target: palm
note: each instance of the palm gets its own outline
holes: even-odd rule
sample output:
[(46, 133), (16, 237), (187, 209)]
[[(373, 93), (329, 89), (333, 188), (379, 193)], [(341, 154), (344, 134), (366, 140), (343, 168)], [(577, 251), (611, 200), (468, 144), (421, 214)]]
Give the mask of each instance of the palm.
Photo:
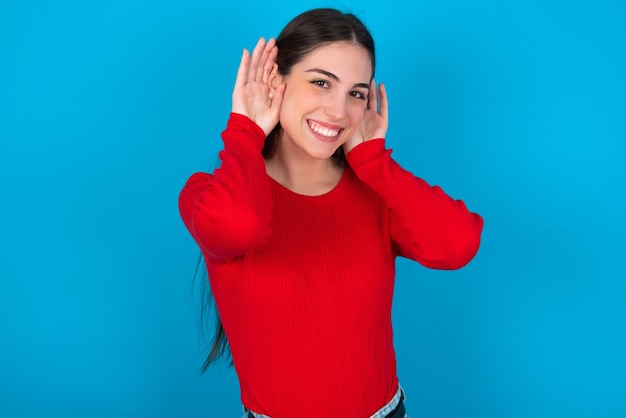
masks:
[[(379, 86), (379, 92), (377, 91), (375, 81), (372, 80), (368, 97), (368, 105), (360, 125), (352, 138), (349, 139), (344, 146), (346, 152), (350, 151), (359, 144), (377, 138), (384, 138), (387, 132), (388, 126), (388, 99), (385, 86), (382, 82)], [(380, 98), (380, 112), (378, 108), (379, 96)]]
[(248, 116), (268, 135), (278, 122), (280, 107), (282, 100), (282, 86), (276, 89), (270, 98), (270, 87), (268, 83), (271, 74), (275, 67), (275, 62), (278, 50), (273, 39), (266, 43), (264, 39), (260, 38), (251, 55), (244, 48), (232, 96), (232, 112)]

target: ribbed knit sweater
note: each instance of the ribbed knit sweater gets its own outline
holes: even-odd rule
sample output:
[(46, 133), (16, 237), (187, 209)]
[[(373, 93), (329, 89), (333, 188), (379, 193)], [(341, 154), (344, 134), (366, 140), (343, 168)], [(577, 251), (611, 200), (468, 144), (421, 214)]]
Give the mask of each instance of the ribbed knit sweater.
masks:
[(395, 256), (408, 257), (430, 268), (457, 269), (468, 263), (478, 251), (483, 221), (479, 215), (469, 212), (462, 201), (452, 199), (438, 187), (432, 187), (399, 166), (391, 157), (382, 138), (364, 142), (347, 154), (348, 163), (337, 186), (322, 196), (306, 196), (290, 191), (267, 175), (261, 151), (265, 138), (263, 131), (250, 119), (233, 113), (222, 136), (225, 148), (220, 152), (221, 165), (213, 174), (199, 173), (192, 175), (180, 194), (179, 205), (183, 221), (204, 255), (217, 308), (230, 345), (234, 365), (239, 379), (243, 404), (254, 411), (276, 418), (369, 417), (391, 399), (398, 387), (391, 318)]

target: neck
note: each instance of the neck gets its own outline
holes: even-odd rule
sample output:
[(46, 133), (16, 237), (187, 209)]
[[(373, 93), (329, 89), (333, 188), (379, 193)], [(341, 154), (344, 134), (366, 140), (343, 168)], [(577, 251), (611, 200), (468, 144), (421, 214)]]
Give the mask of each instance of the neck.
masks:
[(280, 184), (292, 191), (299, 194), (312, 196), (321, 195), (327, 193), (335, 187), (341, 178), (343, 168), (335, 163), (332, 159), (317, 159), (312, 157), (305, 152), (291, 144), (290, 141), (283, 141), (279, 138), (277, 142), (276, 151), (273, 156), (266, 161), (267, 174)]

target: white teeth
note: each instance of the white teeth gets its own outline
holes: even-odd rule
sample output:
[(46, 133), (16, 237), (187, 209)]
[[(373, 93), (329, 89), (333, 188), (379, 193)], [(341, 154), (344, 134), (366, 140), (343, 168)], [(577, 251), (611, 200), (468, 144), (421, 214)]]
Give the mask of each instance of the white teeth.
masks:
[(326, 137), (332, 138), (337, 136), (338, 135), (340, 130), (338, 129), (330, 129), (322, 126), (314, 122), (310, 121), (309, 124), (310, 128), (315, 132)]

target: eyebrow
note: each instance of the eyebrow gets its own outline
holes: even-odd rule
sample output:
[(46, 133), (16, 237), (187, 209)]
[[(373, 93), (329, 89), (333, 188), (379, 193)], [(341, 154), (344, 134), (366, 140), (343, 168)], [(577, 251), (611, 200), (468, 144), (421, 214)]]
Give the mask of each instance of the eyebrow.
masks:
[[(321, 69), (317, 68), (313, 68), (313, 69), (306, 70), (305, 72), (314, 72), (322, 74), (336, 81), (341, 82), (341, 80), (334, 74), (328, 71)], [(357, 83), (352, 87), (357, 87), (364, 88), (369, 90), (369, 86), (370, 87), (369, 83)]]

